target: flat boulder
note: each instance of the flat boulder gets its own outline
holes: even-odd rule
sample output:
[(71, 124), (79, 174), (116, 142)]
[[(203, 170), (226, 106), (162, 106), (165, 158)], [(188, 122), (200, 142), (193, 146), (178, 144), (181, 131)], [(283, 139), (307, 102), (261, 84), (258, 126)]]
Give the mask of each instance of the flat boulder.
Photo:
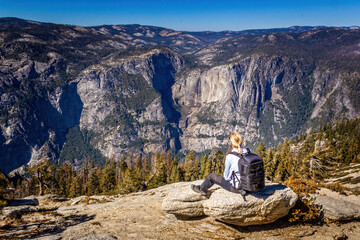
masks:
[(329, 196), (324, 196), (316, 194), (312, 194), (311, 196), (312, 196), (314, 200), (314, 204), (318, 206), (323, 213), (325, 220), (332, 221), (340, 221), (355, 220), (360, 219), (360, 205), (341, 199), (337, 199)]
[(187, 218), (191, 218), (205, 216), (209, 216), (221, 221), (239, 226), (260, 225), (270, 223), (288, 214), (289, 210), (294, 206), (298, 198), (297, 194), (285, 185), (273, 183), (268, 183), (262, 191), (254, 193), (248, 193), (244, 198), (239, 194), (230, 192), (216, 185), (210, 188), (206, 197), (192, 191), (191, 184), (195, 184), (199, 185), (203, 181), (196, 181), (190, 182), (172, 190), (169, 193), (164, 199), (162, 205), (162, 210), (169, 214), (173, 214), (180, 219)]

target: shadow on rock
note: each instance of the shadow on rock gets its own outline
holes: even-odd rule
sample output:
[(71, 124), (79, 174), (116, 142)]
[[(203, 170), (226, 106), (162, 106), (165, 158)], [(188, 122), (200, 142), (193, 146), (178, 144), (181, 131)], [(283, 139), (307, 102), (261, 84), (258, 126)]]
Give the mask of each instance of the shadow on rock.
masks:
[(201, 220), (209, 217), (207, 216), (205, 216), (191, 217), (179, 215), (174, 215), (174, 218), (175, 216), (177, 220), (188, 221), (188, 222)]
[(38, 211), (43, 216), (39, 218), (41, 219), (36, 219), (40, 217), (35, 215), (28, 216), (24, 216), (20, 219), (9, 219), (7, 224), (1, 227), (0, 228), (0, 238), (3, 239), (27, 239), (37, 237), (48, 237), (58, 235), (62, 232), (67, 228), (71, 226), (77, 225), (94, 219), (95, 215), (88, 215), (84, 214), (80, 215), (76, 215), (64, 216), (53, 211)]
[(271, 185), (266, 185), (261, 191), (250, 193), (247, 194), (251, 195), (257, 198), (260, 198), (265, 199), (271, 195), (272, 195), (278, 190), (283, 190), (287, 188), (287, 186), (280, 184), (275, 184)]
[(263, 225), (262, 225), (240, 226), (224, 222), (220, 220), (216, 220), (216, 222), (219, 222), (236, 230), (237, 231), (245, 233), (269, 231), (272, 230), (276, 230), (283, 229), (296, 225), (296, 223), (292, 223), (288, 221), (288, 217), (286, 216), (282, 218), (281, 218), (274, 222)]

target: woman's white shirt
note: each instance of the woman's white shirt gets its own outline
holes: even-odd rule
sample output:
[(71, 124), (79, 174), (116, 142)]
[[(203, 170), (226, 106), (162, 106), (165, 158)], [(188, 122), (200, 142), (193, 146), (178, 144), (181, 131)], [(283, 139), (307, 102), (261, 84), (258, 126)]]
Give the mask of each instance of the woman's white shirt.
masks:
[[(225, 162), (225, 167), (223, 176), (225, 180), (230, 182), (235, 188), (238, 188), (239, 184), (238, 180), (235, 178), (234, 180), (232, 173), (235, 172), (235, 173), (240, 180), (240, 172), (238, 168), (238, 163), (239, 157), (236, 156), (232, 154), (228, 154), (226, 157)], [(242, 153), (246, 153), (248, 151), (244, 148), (240, 148), (242, 149)], [(235, 147), (234, 149), (233, 147), (232, 152), (238, 152), (238, 151)], [(235, 186), (234, 184), (235, 182)]]

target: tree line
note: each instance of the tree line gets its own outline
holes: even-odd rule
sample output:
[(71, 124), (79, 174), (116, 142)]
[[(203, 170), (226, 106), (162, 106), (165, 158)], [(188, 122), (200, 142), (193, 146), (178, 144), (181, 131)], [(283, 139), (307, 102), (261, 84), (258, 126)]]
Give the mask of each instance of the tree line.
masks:
[(263, 158), (265, 167), (265, 174), (269, 180), (277, 182), (286, 180), (289, 178), (297, 178), (317, 180), (320, 181), (327, 177), (330, 172), (338, 167), (352, 163), (360, 162), (360, 118), (349, 120), (339, 121), (334, 125), (327, 123), (318, 129), (314, 130), (309, 133), (304, 133), (299, 135), (293, 140), (286, 139), (274, 148), (266, 148), (264, 143), (260, 143), (256, 150), (257, 154)]
[[(68, 197), (74, 197), (82, 195), (109, 194), (121, 194), (145, 190), (171, 183), (183, 181), (192, 181), (205, 178), (211, 172), (222, 174), (224, 170), (224, 163), (225, 157), (222, 151), (214, 149), (210, 154), (197, 154), (193, 151), (189, 152), (184, 159), (180, 159), (171, 152), (164, 151), (147, 156), (133, 156), (133, 154), (124, 155), (119, 159), (107, 159), (104, 168), (99, 167), (92, 161), (85, 161), (81, 168), (76, 171), (69, 163), (64, 163), (60, 166), (56, 166), (47, 159), (43, 159), (37, 164), (27, 169), (25, 178), (19, 178), (17, 182), (12, 185), (17, 189), (11, 196), (16, 197), (22, 197), (30, 195), (57, 194)], [(264, 159), (266, 178), (274, 182), (281, 182), (291, 179), (305, 179), (320, 180), (326, 177), (328, 171), (342, 165), (360, 161), (360, 118), (352, 120), (338, 122), (333, 126), (326, 124), (320, 128), (309, 133), (300, 134), (293, 140), (286, 139), (276, 147), (266, 148), (264, 143), (260, 143), (255, 152)]]
[(119, 159), (107, 159), (103, 168), (99, 167), (92, 161), (85, 161), (81, 168), (75, 171), (72, 165), (65, 163), (57, 167), (49, 159), (42, 159), (35, 165), (26, 169), (26, 174), (24, 178), (19, 178), (17, 182), (13, 184), (16, 190), (12, 195), (15, 197), (23, 197), (31, 195), (58, 194), (67, 197), (74, 197), (84, 195), (109, 194), (122, 194), (155, 188), (166, 184), (184, 181), (191, 181), (205, 178), (211, 172), (222, 174), (224, 167), (224, 154), (219, 150), (213, 150), (212, 154), (203, 154), (200, 161), (199, 157), (193, 150), (187, 154), (184, 160), (180, 162), (178, 156), (173, 156), (172, 152), (163, 151), (160, 153), (156, 153), (151, 156), (140, 156), (134, 157), (133, 154), (124, 155)]

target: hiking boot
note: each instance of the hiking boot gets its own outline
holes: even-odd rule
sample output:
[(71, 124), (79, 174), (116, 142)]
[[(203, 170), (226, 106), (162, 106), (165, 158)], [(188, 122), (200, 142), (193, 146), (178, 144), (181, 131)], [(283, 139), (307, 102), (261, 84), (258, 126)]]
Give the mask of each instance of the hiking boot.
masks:
[(247, 193), (245, 190), (241, 189), (240, 188), (239, 193), (243, 196), (245, 196)]
[(201, 194), (202, 195), (206, 195), (206, 192), (201, 190), (199, 185), (193, 185), (192, 183), (191, 188), (192, 190), (196, 192)]

